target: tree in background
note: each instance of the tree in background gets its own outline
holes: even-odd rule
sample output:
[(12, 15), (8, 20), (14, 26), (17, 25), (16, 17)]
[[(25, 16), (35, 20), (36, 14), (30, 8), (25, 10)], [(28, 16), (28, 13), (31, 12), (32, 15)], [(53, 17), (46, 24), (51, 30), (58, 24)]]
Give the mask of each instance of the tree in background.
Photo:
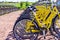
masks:
[(29, 2), (26, 2), (26, 6), (28, 7), (30, 5)]
[(20, 3), (20, 7), (21, 5), (20, 9), (22, 9), (22, 7), (23, 3), (21, 1)]
[(26, 7), (26, 2), (23, 2), (22, 7), (24, 9), (26, 9), (27, 5)]
[(29, 6), (33, 4), (32, 2), (20, 2), (20, 9), (25, 9)]

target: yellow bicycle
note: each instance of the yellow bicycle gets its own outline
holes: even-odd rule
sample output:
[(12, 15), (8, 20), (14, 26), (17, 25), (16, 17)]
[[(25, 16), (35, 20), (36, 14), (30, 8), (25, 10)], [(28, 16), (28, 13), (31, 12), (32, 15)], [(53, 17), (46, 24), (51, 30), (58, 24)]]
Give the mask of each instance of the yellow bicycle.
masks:
[(33, 5), (34, 6), (29, 6), (21, 15), (16, 21), (13, 29), (14, 36), (16, 37), (16, 40), (23, 40), (21, 39), (25, 40), (24, 39), (37, 40), (38, 35), (39, 33), (43, 35), (45, 40), (45, 36), (47, 32), (48, 29), (51, 33), (51, 34), (58, 38), (60, 38), (60, 22), (59, 24), (60, 20), (60, 14), (56, 6), (53, 6), (53, 9), (50, 2), (44, 1), (42, 2), (38, 2)]

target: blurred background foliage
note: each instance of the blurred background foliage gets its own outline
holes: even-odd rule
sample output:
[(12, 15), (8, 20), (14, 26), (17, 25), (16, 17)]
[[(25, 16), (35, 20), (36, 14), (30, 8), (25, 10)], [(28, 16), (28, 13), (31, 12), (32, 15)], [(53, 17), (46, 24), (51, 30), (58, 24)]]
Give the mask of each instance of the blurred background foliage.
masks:
[(33, 4), (33, 2), (0, 2), (0, 6), (4, 6), (2, 5), (6, 6), (5, 5), (16, 7), (22, 10), (23, 9), (25, 9), (29, 6)]

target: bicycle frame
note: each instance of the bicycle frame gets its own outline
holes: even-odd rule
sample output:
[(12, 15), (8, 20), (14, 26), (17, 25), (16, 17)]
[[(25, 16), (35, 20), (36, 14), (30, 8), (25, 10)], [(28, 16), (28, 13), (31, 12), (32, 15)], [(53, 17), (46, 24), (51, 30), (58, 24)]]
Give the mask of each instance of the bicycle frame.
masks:
[[(56, 7), (55, 6), (52, 10), (50, 7), (49, 5), (49, 7), (41, 6), (36, 6), (37, 10), (35, 13), (34, 11), (32, 15), (35, 17), (32, 19), (32, 23), (35, 18), (37, 24), (39, 28), (43, 28), (48, 29), (50, 28), (53, 22), (53, 20), (56, 16), (57, 14), (60, 18), (60, 16)], [(30, 25), (33, 25), (31, 27), (34, 25), (30, 23), (27, 23), (27, 28), (26, 26), (27, 29), (26, 30), (30, 29)], [(41, 32), (38, 30), (30, 30), (34, 33), (35, 32)], [(28, 31), (27, 30), (27, 32), (28, 32)]]

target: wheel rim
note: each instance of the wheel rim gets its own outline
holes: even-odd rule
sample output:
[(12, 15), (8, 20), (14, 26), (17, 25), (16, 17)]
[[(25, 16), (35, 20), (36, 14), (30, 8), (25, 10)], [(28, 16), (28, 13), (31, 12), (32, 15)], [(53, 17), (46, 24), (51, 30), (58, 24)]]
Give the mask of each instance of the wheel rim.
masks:
[(59, 27), (60, 23), (60, 20), (57, 16), (54, 22), (53, 21), (53, 26), (51, 27), (51, 31), (52, 35), (53, 35), (58, 38), (60, 38), (60, 25)]
[(37, 37), (37, 34), (30, 33), (26, 33), (25, 30), (26, 21), (29, 20), (30, 21), (32, 20), (26, 19), (19, 21), (16, 25), (14, 29), (14, 32), (15, 36), (23, 39), (32, 39), (33, 37), (33, 39)]

